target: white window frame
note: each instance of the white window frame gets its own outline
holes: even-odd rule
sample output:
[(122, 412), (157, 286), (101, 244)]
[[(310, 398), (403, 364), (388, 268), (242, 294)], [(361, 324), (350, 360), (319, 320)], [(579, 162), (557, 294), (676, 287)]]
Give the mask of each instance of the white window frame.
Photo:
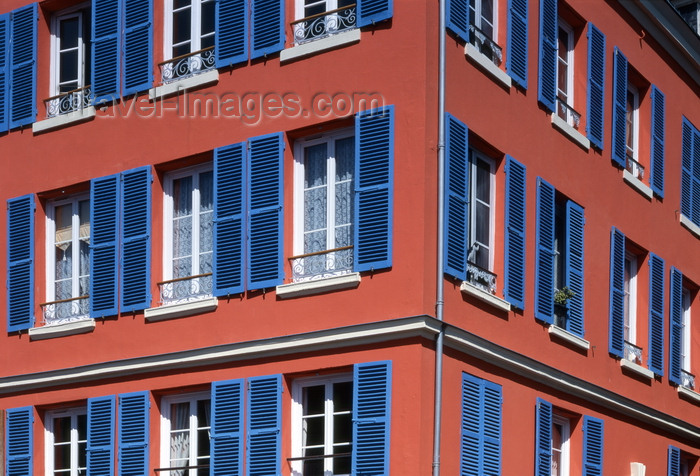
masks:
[[(201, 7), (203, 3), (212, 2), (217, 0), (191, 0), (190, 39), (190, 53), (201, 50), (201, 41), (202, 37), (201, 32)], [(172, 41), (173, 29), (173, 0), (165, 0), (164, 43), (164, 60), (167, 61), (173, 58), (173, 45)], [(212, 34), (216, 36), (216, 31)]]
[[(627, 300), (625, 308), (625, 321), (624, 326), (627, 333), (626, 341), (633, 345), (637, 345), (637, 294), (638, 256), (626, 250), (625, 257), (625, 284), (627, 288)], [(626, 278), (629, 273), (629, 279)]]
[[(198, 447), (198, 430), (206, 427), (202, 427), (192, 426), (198, 423), (196, 420), (196, 402), (202, 400), (210, 400), (210, 406), (212, 397), (210, 392), (198, 392), (176, 395), (168, 395), (161, 398), (161, 434), (160, 457), (160, 468), (170, 468), (170, 441), (171, 421), (172, 417), (171, 412), (171, 405), (179, 403), (190, 402), (189, 430), (190, 434), (190, 446), (189, 465), (197, 465), (197, 459), (196, 451)], [(191, 473), (197, 472), (199, 475), (209, 474), (209, 469), (204, 470), (190, 470)], [(211, 435), (211, 428), (212, 412), (210, 409), (210, 423), (209, 430)], [(208, 461), (211, 462), (211, 455)]]
[[(79, 461), (78, 444), (81, 441), (78, 439), (77, 418), (80, 415), (87, 415), (87, 407), (77, 407), (75, 408), (47, 411), (45, 415), (45, 426), (44, 430), (45, 440), (45, 470), (47, 475), (54, 476), (54, 446), (55, 442), (54, 431), (54, 420), (58, 418), (71, 417), (71, 439), (70, 443), (71, 451), (71, 461), (77, 463)], [(79, 476), (77, 467), (71, 466), (70, 472), (61, 473), (66, 476)], [(86, 424), (86, 438), (84, 441), (86, 444), (86, 453), (87, 451), (87, 421)], [(86, 474), (87, 467), (84, 472), (79, 474)]]
[(691, 351), (692, 347), (691, 342), (691, 293), (687, 288), (683, 288), (682, 293), (681, 344), (681, 369), (691, 374)]
[[(630, 150), (629, 139), (628, 137), (625, 146), (627, 154), (632, 156), (633, 159), (638, 162), (639, 156), (639, 111), (640, 97), (639, 90), (633, 84), (628, 82), (626, 94), (631, 94), (633, 98), (632, 104), (633, 110), (632, 119), (633, 123), (631, 128), (634, 135), (631, 146), (633, 150)], [(636, 177), (640, 176), (635, 164), (632, 174)], [(627, 104), (627, 96), (625, 99), (625, 104)]]
[[(557, 414), (553, 414), (552, 424), (553, 428), (556, 424), (561, 427), (561, 449), (559, 447), (561, 467), (559, 468), (559, 474), (556, 476), (569, 476), (570, 456), (570, 420)], [(553, 455), (555, 450), (552, 440), (551, 449)]]
[[(492, 2), (493, 19), (492, 21), (493, 37), (490, 38), (494, 43), (499, 44), (498, 41), (499, 32), (498, 25), (498, 0), (475, 0), (475, 4), (474, 8), (475, 12), (475, 26), (483, 31), (482, 24), (482, 17), (481, 13), (482, 7), (483, 2)], [(468, 2), (467, 7), (467, 19), (469, 18), (471, 7)]]
[(489, 240), (488, 247), (489, 253), (488, 266), (488, 270), (492, 272), (494, 267), (495, 213), (496, 208), (495, 177), (496, 164), (494, 160), (476, 149), (471, 149), (469, 169), (470, 173), (469, 181), (470, 191), (470, 200), (469, 249), (471, 252), (475, 245), (476, 215), (475, 211), (477, 200), (476, 196), (477, 165), (478, 160), (485, 162), (490, 168), (490, 176), (489, 219)]
[(86, 48), (88, 44), (85, 40), (89, 26), (85, 10), (90, 7), (90, 3), (84, 3), (58, 12), (52, 16), (51, 23), (51, 62), (50, 66), (51, 70), (50, 85), (51, 96), (59, 95), (60, 79), (60, 57), (59, 50), (60, 46), (59, 31), (60, 22), (71, 17), (75, 17), (79, 18), (80, 31), (78, 49), (78, 61), (80, 72), (76, 89), (86, 86), (85, 67)]
[[(566, 91), (562, 91), (566, 96), (566, 105), (573, 109), (574, 107), (574, 31), (572, 27), (561, 18), (558, 18), (558, 27), (566, 32), (568, 36), (568, 41), (566, 55), (567, 74), (566, 81)], [(573, 114), (566, 109), (565, 114), (567, 123), (573, 127), (575, 126)], [(557, 54), (557, 99), (559, 90), (560, 92), (558, 81), (558, 73), (560, 61), (560, 56), (558, 51)], [(559, 41), (557, 38), (557, 46), (559, 45)]]

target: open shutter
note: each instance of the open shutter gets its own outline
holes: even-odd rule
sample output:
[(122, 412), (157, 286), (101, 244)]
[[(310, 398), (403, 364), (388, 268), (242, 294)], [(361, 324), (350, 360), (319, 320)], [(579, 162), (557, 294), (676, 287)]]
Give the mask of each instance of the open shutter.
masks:
[(627, 69), (628, 65), (627, 60), (620, 50), (616, 47), (614, 57), (613, 88), (613, 110), (612, 121), (613, 125), (612, 134), (612, 160), (617, 163), (620, 167), (625, 167), (626, 163), (626, 104), (627, 86), (628, 82), (627, 77)]
[(461, 280), (466, 280), (466, 273), (467, 251), (469, 247), (468, 237), (469, 215), (469, 180), (468, 176), (469, 168), (468, 132), (466, 125), (450, 114), (446, 114), (445, 183), (444, 251), (444, 269), (445, 273)]
[(122, 0), (124, 12), (124, 69), (122, 91), (124, 96), (148, 89), (153, 85), (153, 63), (152, 59), (153, 43), (153, 7), (152, 0)]
[(11, 40), (10, 45), (10, 108), (9, 127), (13, 128), (33, 123), (36, 118), (36, 86), (37, 26), (38, 17), (37, 8), (37, 3), (33, 3), (24, 7), (12, 11), (10, 15)]
[(535, 291), (535, 318), (547, 323), (553, 324), (554, 302), (554, 261), (555, 189), (549, 183), (538, 177), (537, 202), (536, 237)]
[(33, 473), (33, 412), (33, 407), (21, 407), (23, 408), (8, 409), (6, 412), (6, 476), (31, 476)]
[(247, 189), (249, 212), (248, 228), (247, 289), (259, 289), (275, 286), (283, 282), (283, 160), (284, 142), (282, 132), (254, 138), (249, 140), (249, 161)]
[(665, 142), (665, 96), (656, 86), (652, 85), (651, 96), (651, 107), (652, 111), (651, 126), (651, 159), (650, 182), (651, 187), (654, 193), (661, 197), (664, 197), (664, 174), (665, 152), (664, 144)]
[(624, 320), (625, 306), (624, 302), (625, 248), (625, 235), (613, 227), (611, 234), (610, 282), (610, 311), (609, 352), (622, 359), (624, 351)]
[(91, 249), (90, 258), (90, 314), (93, 318), (103, 316), (115, 315), (118, 311), (117, 292), (118, 261), (119, 199), (119, 190), (120, 176), (118, 174), (91, 180), (90, 196)]
[(247, 402), (247, 437), (248, 441), (246, 459), (246, 476), (264, 476), (280, 474), (281, 434), (281, 395), (282, 391), (280, 375), (251, 378), (248, 381), (249, 388)]
[[(694, 156), (700, 154), (700, 150), (694, 153), (693, 141), (696, 129), (684, 116), (682, 126), (682, 169), (681, 192), (681, 213), (689, 219), (693, 220), (693, 208), (695, 207), (693, 197), (694, 194), (700, 194), (700, 174), (696, 178), (694, 174)], [(695, 167), (700, 168), (700, 164), (696, 164)]]
[(588, 416), (584, 416), (583, 425), (584, 440), (583, 449), (583, 472), (582, 476), (602, 476), (603, 472), (603, 465), (604, 425), (603, 420)]
[(9, 80), (9, 63), (10, 17), (9, 13), (0, 15), (0, 132), (8, 131), (9, 126)]
[(8, 216), (7, 241), (8, 245), (7, 260), (7, 332), (30, 329), (34, 323), (34, 216), (35, 206), (33, 194), (20, 197), (8, 200)]
[(552, 404), (540, 398), (537, 398), (536, 409), (536, 441), (535, 456), (536, 460), (535, 467), (535, 476), (551, 476), (551, 471), (552, 447), (551, 443), (552, 435), (553, 413)]
[(483, 383), (484, 388), (483, 393), (484, 397), (483, 430), (484, 435), (483, 440), (483, 463), (481, 475), (501, 476), (501, 455), (502, 389), (500, 385), (484, 380)]
[(476, 377), (469, 374), (463, 373), (462, 384), (462, 405), (460, 474), (465, 475), (496, 476), (501, 474), (501, 461), (502, 391), (501, 386)]
[(669, 356), (669, 380), (677, 385), (681, 385), (681, 354), (682, 332), (683, 304), (683, 292), (682, 283), (683, 277), (681, 272), (674, 267), (671, 267), (670, 278), (670, 333)]
[(590, 22), (588, 25), (588, 74), (587, 97), (587, 107), (586, 130), (587, 136), (591, 143), (601, 150), (603, 149), (604, 124), (604, 95), (605, 73), (606, 54), (605, 49), (605, 35)]
[(680, 476), (680, 449), (669, 444), (668, 453), (668, 465), (667, 476)]
[(88, 399), (88, 409), (87, 462), (87, 470), (89, 475), (114, 475), (114, 453), (115, 413), (115, 396), (108, 396), (106, 397), (92, 398)]
[(285, 44), (285, 24), (284, 26), (285, 13), (284, 2), (277, 0), (251, 0), (252, 18), (251, 47), (250, 59), (253, 59), (277, 52), (283, 49)]
[(216, 1), (215, 12), (215, 45), (216, 67), (219, 68), (247, 61), (248, 57), (248, 21), (249, 16), (248, 7), (248, 2), (245, 0), (235, 0), (221, 1)]
[(557, 55), (558, 33), (558, 25), (557, 0), (540, 0), (540, 19), (539, 42), (539, 81), (538, 100), (551, 112), (556, 111), (557, 79)]
[(245, 188), (243, 180), (245, 175), (246, 153), (245, 143), (239, 143), (215, 149), (214, 154), (214, 263), (213, 267), (214, 283), (214, 294), (218, 296), (240, 293), (244, 290), (243, 263), (245, 238)]
[(568, 317), (566, 330), (582, 338), (584, 334), (584, 228), (585, 220), (583, 207), (569, 200), (566, 205), (566, 239), (565, 270), (565, 285), (574, 293), (567, 303), (568, 309)]
[(150, 237), (151, 215), (151, 179), (150, 166), (146, 166), (122, 173), (122, 183), (121, 232), (121, 312), (127, 312), (144, 309), (150, 306), (150, 272), (151, 242)]
[(362, 112), (357, 115), (355, 121), (355, 176), (354, 229), (354, 270), (358, 272), (392, 267), (393, 186), (394, 154), (394, 109), (392, 105), (383, 108)]
[(665, 287), (665, 267), (664, 260), (650, 252), (649, 262), (650, 272), (650, 289), (649, 293), (650, 297), (649, 308), (649, 343), (648, 368), (658, 375), (663, 375), (664, 371), (664, 341), (665, 335), (664, 331)]
[(95, 96), (95, 105), (104, 102), (110, 102), (119, 97), (119, 80), (121, 71), (120, 64), (121, 18), (120, 0), (92, 0), (92, 35), (91, 64), (92, 78), (92, 91)]
[(510, 304), (519, 309), (524, 309), (525, 289), (525, 254), (526, 208), (526, 167), (510, 156), (506, 156), (505, 211), (505, 260), (504, 297)]
[(210, 447), (211, 461), (210, 474), (217, 475), (242, 476), (243, 458), (243, 429), (242, 425), (243, 411), (243, 399), (244, 379), (215, 382), (212, 385), (212, 395), (211, 406), (212, 410)]
[(353, 423), (352, 474), (383, 475), (389, 475), (390, 436), (391, 380), (392, 368), (391, 361), (355, 364), (353, 371)]
[(524, 89), (527, 89), (528, 49), (528, 0), (509, 0), (508, 5), (508, 28), (507, 51), (507, 63), (506, 68), (511, 78)]
[(150, 405), (148, 392), (136, 392), (119, 395), (119, 457), (118, 472), (119, 476), (142, 476), (149, 473), (149, 411)]
[(357, 3), (357, 27), (363, 27), (391, 18), (393, 14), (393, 0), (359, 0)]
[(447, 0), (446, 7), (446, 27), (465, 42), (469, 42), (469, 9), (468, 0)]

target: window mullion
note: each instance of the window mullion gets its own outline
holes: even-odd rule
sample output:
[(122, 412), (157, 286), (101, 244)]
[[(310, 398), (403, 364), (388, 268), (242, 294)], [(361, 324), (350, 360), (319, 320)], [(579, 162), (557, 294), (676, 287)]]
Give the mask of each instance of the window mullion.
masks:
[[(324, 455), (333, 454), (333, 414), (334, 410), (333, 401), (333, 382), (329, 382), (325, 384), (325, 391), (326, 395), (325, 402), (325, 424), (324, 447)], [(333, 458), (329, 459), (324, 459), (324, 471), (333, 471)]]
[(336, 241), (335, 237), (336, 233), (335, 227), (336, 219), (336, 186), (335, 177), (336, 165), (335, 140), (329, 140), (327, 148), (328, 152), (327, 169), (327, 192), (328, 196), (327, 201), (327, 221), (328, 225), (327, 242), (327, 249), (334, 249)]
[(190, 438), (189, 451), (189, 460), (188, 465), (196, 465), (197, 457), (196, 459), (198, 446), (197, 443), (197, 402), (195, 398), (189, 402), (190, 415), (189, 420), (189, 434)]
[(71, 245), (72, 249), (71, 254), (72, 263), (71, 276), (71, 297), (79, 297), (79, 285), (80, 265), (79, 260), (80, 256), (79, 237), (79, 205), (78, 200), (73, 200), (71, 203)]
[(192, 262), (191, 275), (199, 274), (200, 268), (199, 264), (200, 258), (199, 254), (200, 252), (200, 213), (201, 209), (200, 204), (201, 197), (199, 185), (199, 173), (194, 173), (192, 177), (192, 182), (193, 186), (192, 191), (192, 241), (191, 246)]

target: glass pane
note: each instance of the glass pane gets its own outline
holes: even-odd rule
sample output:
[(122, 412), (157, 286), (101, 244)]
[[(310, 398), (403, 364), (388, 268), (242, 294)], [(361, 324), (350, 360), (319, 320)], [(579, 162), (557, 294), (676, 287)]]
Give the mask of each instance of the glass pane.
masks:
[(215, 37), (214, 33), (209, 35), (201, 38), (200, 47), (200, 49), (203, 49), (215, 46)]
[(302, 403), (303, 409), (303, 415), (314, 415), (323, 414), (325, 410), (325, 386), (321, 385), (316, 386), (303, 387)]
[(333, 394), (334, 412), (350, 411), (352, 408), (353, 388), (352, 381), (347, 382), (333, 383)]
[(173, 13), (173, 36), (172, 43), (177, 44), (187, 42), (191, 39), (191, 8), (186, 8)]
[[(351, 472), (351, 456), (346, 456), (344, 457), (338, 457), (333, 459), (333, 475), (349, 475)], [(351, 451), (351, 447), (346, 448), (342, 448), (340, 452), (345, 453)]]
[(65, 416), (67, 417), (54, 418), (53, 423), (54, 429), (54, 443), (70, 442), (71, 422), (71, 416)]
[(493, 0), (481, 0), (481, 14), (482, 18), (481, 29), (487, 34), (489, 38), (493, 38), (493, 32), (492, 28), (494, 16), (493, 13)]
[[(320, 459), (306, 460), (303, 463), (303, 472), (304, 476), (324, 476), (324, 461), (321, 457)], [(314, 448), (312, 449), (308, 449), (304, 451), (304, 456), (319, 455), (324, 455), (323, 448)]]
[(491, 198), (491, 173), (489, 164), (482, 160), (477, 160), (476, 176), (476, 198), (488, 204)]
[[(212, 252), (213, 248), (213, 174), (212, 171), (199, 174), (200, 208), (200, 240), (199, 245), (200, 253)], [(200, 273), (211, 272), (211, 257), (205, 257), (200, 254)], [(208, 264), (202, 262), (206, 260)]]
[(79, 30), (80, 26), (78, 16), (60, 21), (60, 47), (61, 51), (71, 48), (77, 47), (79, 43)]
[(305, 177), (304, 188), (318, 187), (327, 184), (327, 143), (312, 146), (305, 148), (305, 158), (304, 163)]
[(184, 402), (180, 403), (171, 404), (171, 430), (176, 430), (189, 429), (189, 421), (190, 409), (189, 402)]
[(325, 434), (324, 415), (316, 417), (306, 417), (303, 421), (303, 446), (324, 445)]
[(352, 183), (348, 181), (336, 185), (335, 196), (336, 201), (335, 214), (335, 225), (343, 225), (351, 223), (352, 219), (353, 202), (352, 191)]
[(70, 456), (71, 450), (69, 442), (68, 444), (62, 444), (54, 446), (54, 470), (63, 470), (70, 469)]
[(201, 5), (201, 35), (203, 36), (207, 34), (215, 31), (215, 1), (212, 0), (205, 2)]
[(198, 426), (201, 428), (206, 428), (210, 427), (210, 410), (211, 402), (208, 398), (204, 400), (197, 400), (197, 416)]
[(191, 0), (173, 0), (173, 7), (174, 9), (178, 9), (192, 5), (191, 4)]
[(333, 439), (333, 443), (344, 443), (352, 441), (352, 416), (349, 412), (348, 414), (338, 415), (333, 416), (334, 423), (333, 432), (334, 434)]
[(634, 95), (631, 91), (627, 91), (626, 118), (626, 130), (627, 144), (626, 144), (629, 149), (633, 149), (634, 145), (634, 113), (635, 99)]
[(475, 209), (476, 228), (475, 237), (477, 242), (484, 246), (489, 247), (490, 243), (489, 241), (490, 229), (489, 223), (490, 219), (490, 211), (489, 207), (477, 201)]
[(193, 181), (191, 176), (190, 176), (174, 180), (173, 181), (173, 216), (175, 217), (188, 216), (192, 214), (192, 199)]
[(77, 49), (60, 53), (60, 68), (59, 81), (60, 83), (73, 82), (77, 82), (78, 78), (78, 64), (79, 60), (78, 55), (79, 53)]
[(354, 154), (355, 148), (354, 141), (354, 137), (351, 137), (343, 139), (337, 140), (335, 145), (336, 157), (336, 181), (349, 180), (353, 179), (354, 165)]
[[(304, 196), (304, 231), (325, 230), (327, 227), (327, 189), (324, 187), (320, 188), (315, 188), (305, 191)], [(326, 249), (324, 240), (322, 249)]]

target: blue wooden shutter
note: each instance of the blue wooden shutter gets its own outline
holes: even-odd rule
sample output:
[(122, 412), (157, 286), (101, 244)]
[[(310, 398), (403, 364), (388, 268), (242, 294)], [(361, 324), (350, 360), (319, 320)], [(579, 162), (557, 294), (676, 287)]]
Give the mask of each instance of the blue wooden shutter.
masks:
[(501, 440), (502, 410), (502, 389), (500, 385), (484, 380), (483, 383), (484, 388), (483, 439), (483, 457), (482, 474), (486, 475), (501, 476)]
[(507, 51), (507, 63), (506, 68), (511, 78), (524, 89), (527, 89), (528, 49), (528, 0), (509, 0), (508, 5), (508, 28)]
[(247, 61), (248, 57), (248, 19), (249, 15), (248, 8), (248, 1), (244, 0), (220, 0), (216, 2), (215, 11), (215, 45), (216, 67), (219, 68)]
[(609, 324), (610, 328), (609, 335), (609, 352), (622, 359), (624, 351), (624, 320), (625, 306), (624, 302), (625, 266), (625, 235), (613, 227), (611, 233), (610, 281), (610, 311)]
[(677, 385), (681, 384), (681, 349), (682, 337), (683, 299), (683, 290), (682, 285), (683, 277), (681, 272), (676, 267), (671, 267), (670, 280), (670, 332), (669, 355), (669, 380)]
[(118, 472), (119, 476), (142, 476), (149, 473), (149, 411), (150, 405), (148, 392), (137, 392), (119, 395), (119, 425)]
[(214, 285), (214, 294), (218, 296), (240, 293), (244, 291), (244, 272), (245, 220), (245, 189), (244, 182), (246, 158), (246, 150), (245, 143), (239, 143), (215, 149), (214, 154), (214, 261), (213, 265)]
[(555, 213), (555, 189), (549, 183), (538, 177), (537, 202), (536, 235), (535, 291), (535, 318), (552, 325), (554, 308), (554, 257)]
[(354, 229), (354, 270), (358, 272), (392, 267), (392, 246), (394, 149), (394, 109), (392, 105), (383, 108), (362, 112), (355, 117), (355, 176)]
[(501, 474), (501, 461), (502, 391), (501, 386), (476, 377), (469, 374), (463, 373), (462, 384), (462, 405), (460, 475), (497, 476)]
[(557, 11), (557, 0), (540, 0), (539, 58), (538, 99), (550, 112), (556, 111), (557, 79), (558, 12)]
[(357, 3), (357, 27), (363, 27), (392, 18), (393, 13), (393, 0), (359, 0)]
[(247, 196), (249, 211), (248, 221), (247, 290), (258, 289), (275, 286), (283, 282), (283, 161), (284, 141), (282, 132), (253, 138), (249, 140)]
[(93, 476), (114, 475), (114, 454), (115, 412), (115, 396), (108, 396), (88, 399), (88, 409), (87, 462), (87, 472), (88, 476)]
[(353, 423), (352, 474), (359, 475), (386, 475), (390, 474), (389, 468), (392, 367), (391, 361), (382, 361), (354, 365), (353, 374)]
[(153, 63), (152, 59), (153, 43), (153, 7), (152, 0), (122, 0), (124, 13), (124, 37), (123, 42), (124, 68), (122, 90), (124, 96), (149, 89), (153, 83)]
[(7, 260), (7, 333), (31, 328), (34, 323), (34, 216), (35, 206), (33, 194), (8, 200), (8, 217), (7, 240), (8, 245)]
[(700, 227), (700, 133), (684, 116), (682, 127), (682, 171), (681, 194), (681, 213), (691, 220), (691, 221)]
[(469, 9), (468, 0), (447, 0), (446, 7), (446, 27), (465, 42), (469, 42)]
[(243, 399), (244, 379), (215, 382), (212, 384), (211, 417), (211, 432), (210, 447), (211, 461), (210, 474), (217, 475), (241, 476), (243, 472), (242, 468), (243, 460)]
[(680, 476), (680, 449), (669, 444), (668, 453), (668, 465), (667, 476)]
[(37, 23), (38, 19), (37, 4), (34, 3), (12, 11), (10, 15), (11, 40), (10, 45), (10, 92), (9, 127), (13, 128), (33, 123), (36, 118), (36, 84), (37, 30)]
[(118, 311), (117, 293), (119, 226), (118, 215), (120, 191), (120, 176), (117, 174), (109, 176), (91, 180), (90, 205), (91, 239), (90, 258), (90, 314), (93, 318), (103, 316), (115, 315)]
[(588, 416), (584, 416), (583, 425), (584, 440), (583, 449), (583, 472), (582, 476), (602, 476), (603, 472), (604, 425), (603, 420)]
[(553, 413), (552, 404), (540, 398), (537, 398), (536, 409), (536, 441), (535, 456), (536, 460), (535, 467), (535, 476), (551, 476), (551, 470), (552, 448), (551, 441), (552, 435)]
[(651, 96), (651, 107), (652, 111), (651, 126), (651, 159), (650, 182), (651, 188), (658, 196), (663, 197), (664, 191), (665, 135), (665, 96), (656, 86), (652, 85)]
[(587, 36), (588, 38), (588, 74), (587, 97), (587, 109), (586, 130), (587, 136), (591, 143), (601, 150), (603, 149), (604, 139), (604, 95), (606, 52), (605, 47), (605, 35), (591, 23), (589, 23)]
[(658, 375), (663, 375), (664, 371), (664, 341), (665, 337), (664, 326), (665, 292), (665, 267), (664, 260), (650, 252), (649, 263), (650, 272), (649, 309), (649, 341), (648, 364), (649, 369)]
[(146, 166), (122, 173), (122, 187), (121, 228), (121, 255), (120, 260), (121, 270), (121, 312), (128, 312), (148, 308), (151, 300), (150, 289), (150, 273), (151, 243), (150, 239), (151, 215), (151, 179), (150, 166)]
[(33, 472), (33, 422), (34, 420), (32, 407), (20, 407), (22, 408), (8, 409), (6, 412), (6, 476), (31, 476)]
[(247, 412), (246, 416), (247, 426), (247, 435), (246, 476), (267, 476), (280, 474), (281, 440), (281, 396), (282, 390), (281, 375), (274, 375), (248, 379)]
[(614, 57), (613, 88), (612, 142), (612, 160), (622, 167), (626, 166), (626, 100), (628, 80), (627, 79), (627, 69), (628, 65), (627, 60), (620, 50), (616, 47)]
[(504, 239), (505, 253), (504, 298), (512, 305), (519, 309), (524, 309), (525, 291), (525, 261), (526, 257), (525, 248), (526, 216), (526, 167), (510, 156), (506, 156), (505, 203), (505, 235)]
[(584, 228), (585, 220), (583, 207), (569, 200), (566, 205), (566, 234), (565, 271), (565, 284), (574, 294), (567, 303), (568, 315), (566, 330), (580, 337), (584, 337)]
[(444, 239), (444, 272), (461, 280), (466, 280), (466, 273), (467, 251), (469, 247), (468, 237), (469, 217), (469, 163), (468, 130), (466, 125), (447, 112), (445, 119), (446, 125), (445, 171), (445, 196)]
[(8, 131), (9, 125), (9, 93), (9, 57), (10, 53), (9, 49), (10, 33), (10, 17), (9, 13), (0, 15), (0, 132)]
[(121, 17), (120, 0), (92, 0), (92, 36), (91, 62), (92, 80), (92, 91), (95, 96), (95, 105), (104, 102), (110, 102), (119, 97), (121, 67), (120, 69), (121, 27)]
[(285, 44), (285, 12), (284, 3), (277, 0), (251, 0), (252, 19), (251, 38), (251, 50), (250, 55), (252, 59), (268, 55), (279, 51), (283, 49)]

